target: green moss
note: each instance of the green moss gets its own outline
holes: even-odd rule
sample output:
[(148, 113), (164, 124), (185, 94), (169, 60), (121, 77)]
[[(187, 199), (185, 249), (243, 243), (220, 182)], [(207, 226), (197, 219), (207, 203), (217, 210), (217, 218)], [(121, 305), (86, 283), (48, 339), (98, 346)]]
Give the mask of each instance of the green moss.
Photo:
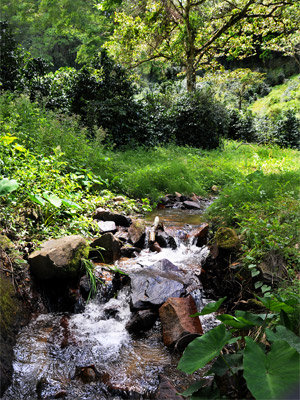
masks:
[(82, 243), (79, 248), (78, 248), (74, 254), (70, 263), (68, 267), (68, 271), (72, 273), (76, 273), (77, 274), (81, 266), (81, 259), (88, 259), (89, 253), (89, 246), (86, 242), (86, 244)]
[(232, 249), (236, 247), (238, 245), (239, 241), (238, 237), (236, 233), (233, 229), (224, 227), (220, 227), (217, 231), (215, 237), (216, 242), (219, 247), (225, 249)]
[(4, 275), (0, 272), (0, 315), (1, 313), (0, 328), (2, 337), (7, 337), (13, 328), (14, 322), (19, 312), (19, 307), (18, 302), (15, 297), (15, 292), (12, 284), (9, 279)]
[(8, 237), (4, 235), (0, 235), (0, 250), (1, 248), (5, 250), (6, 250), (10, 249), (14, 247), (12, 242), (7, 238)]

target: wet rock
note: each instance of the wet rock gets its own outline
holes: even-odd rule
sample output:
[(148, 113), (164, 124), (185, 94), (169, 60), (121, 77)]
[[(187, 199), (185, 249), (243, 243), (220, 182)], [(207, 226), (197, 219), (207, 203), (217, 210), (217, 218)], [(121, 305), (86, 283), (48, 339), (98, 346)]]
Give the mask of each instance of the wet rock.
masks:
[(200, 210), (201, 208), (201, 206), (199, 202), (191, 201), (184, 201), (183, 204), (185, 207), (185, 208), (189, 209), (193, 209)]
[(139, 248), (132, 246), (128, 244), (127, 244), (120, 249), (121, 253), (121, 257), (132, 258), (130, 257), (135, 257), (141, 250)]
[(159, 246), (158, 242), (154, 241), (156, 242), (152, 242), (150, 245), (150, 251), (159, 253), (160, 252), (162, 251), (161, 247)]
[(190, 233), (190, 236), (194, 237), (194, 244), (196, 244), (196, 246), (201, 247), (207, 244), (207, 238), (209, 230), (209, 226), (207, 223), (203, 223), (200, 227)]
[(94, 217), (94, 219), (105, 221), (113, 221), (119, 226), (129, 227), (131, 224), (131, 218), (121, 214), (115, 213), (107, 209), (99, 208), (97, 208)]
[(95, 366), (95, 365), (92, 364), (92, 365), (81, 367), (76, 367), (75, 376), (76, 377), (74, 378), (81, 379), (83, 383), (87, 384), (95, 381), (100, 378), (100, 375)]
[(131, 225), (128, 230), (129, 237), (129, 241), (135, 246), (140, 248), (144, 248), (146, 226), (144, 221), (139, 219), (137, 220), (133, 220)]
[(220, 227), (217, 231), (215, 236), (215, 240), (218, 247), (222, 249), (230, 250), (234, 250), (237, 246), (239, 244), (239, 240), (237, 235), (234, 229), (229, 228), (225, 227)]
[[(115, 238), (113, 234), (111, 233), (105, 233), (99, 238), (98, 238), (92, 242), (91, 247), (91, 248), (95, 248), (99, 247), (105, 249), (103, 250), (99, 250), (101, 254), (101, 257), (98, 252), (98, 258), (104, 260), (104, 262), (108, 263), (112, 263), (116, 261), (120, 258), (121, 254), (121, 248), (123, 244), (119, 239)], [(97, 252), (92, 252), (92, 256), (97, 256)]]
[(169, 247), (173, 249), (173, 250), (177, 248), (177, 246), (174, 238), (163, 231), (158, 231), (156, 234), (155, 239), (156, 237), (156, 242), (158, 243), (161, 248), (167, 248)]
[(203, 332), (199, 317), (191, 317), (190, 315), (197, 313), (197, 308), (194, 300), (192, 296), (189, 296), (185, 298), (170, 298), (159, 308), (159, 316), (161, 321), (163, 333), (163, 341), (166, 346), (175, 346), (182, 350), (193, 340), (198, 336), (203, 334)]
[(30, 266), (31, 272), (38, 280), (42, 280), (66, 278), (73, 278), (79, 276), (81, 265), (81, 258), (87, 258), (89, 252), (87, 240), (78, 235), (72, 235), (74, 236), (69, 236), (58, 239), (52, 239), (42, 244), (41, 249), (34, 252), (30, 255), (28, 259)]
[(143, 310), (135, 312), (131, 317), (129, 321), (126, 325), (126, 329), (127, 329), (129, 333), (138, 333), (142, 331), (146, 331), (152, 328), (157, 319), (158, 315), (157, 313), (152, 311), (152, 310), (147, 309), (149, 310)]
[(174, 387), (168, 380), (165, 376), (160, 376), (160, 383), (156, 394), (155, 397), (156, 400), (181, 400), (185, 399), (181, 396), (177, 394), (177, 390)]
[(113, 221), (98, 221), (97, 224), (101, 232), (104, 233), (110, 232), (113, 233), (117, 232), (117, 228), (115, 222)]
[(144, 269), (136, 273), (130, 274), (132, 295), (131, 296), (131, 302), (133, 309), (142, 309), (161, 306), (169, 297), (179, 297), (185, 293), (186, 282), (184, 276), (178, 268), (168, 260), (162, 259), (152, 266), (143, 268)]

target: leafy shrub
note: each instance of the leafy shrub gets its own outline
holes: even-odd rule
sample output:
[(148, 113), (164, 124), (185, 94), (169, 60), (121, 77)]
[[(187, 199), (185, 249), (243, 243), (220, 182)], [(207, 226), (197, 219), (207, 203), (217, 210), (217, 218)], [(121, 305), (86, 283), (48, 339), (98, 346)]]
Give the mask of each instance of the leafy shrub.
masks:
[[(266, 311), (262, 314), (256, 314), (246, 311), (236, 310), (235, 315), (223, 314), (216, 317), (222, 323), (191, 342), (186, 349), (179, 363), (178, 368), (183, 371), (190, 374), (203, 367), (216, 358), (206, 375), (213, 375), (214, 377), (209, 387), (205, 385), (205, 380), (198, 382), (181, 394), (186, 398), (193, 394), (195, 399), (224, 398), (236, 398), (240, 399), (252, 397), (256, 399), (278, 399), (291, 390), (295, 389), (299, 379), (299, 368), (300, 354), (299, 337), (290, 330), (291, 322), (288, 315), (297, 307), (298, 299), (265, 296), (258, 298), (260, 304)], [(205, 315), (217, 310), (224, 298), (205, 307), (201, 313), (194, 314), (193, 316)], [(222, 351), (226, 347), (227, 352)]]
[(226, 136), (231, 139), (244, 141), (251, 142), (256, 140), (256, 131), (254, 127), (254, 119), (252, 113), (240, 111), (236, 109), (230, 109), (229, 113), (228, 132)]
[(283, 147), (288, 147), (298, 149), (300, 149), (300, 119), (296, 117), (296, 115), (291, 109), (282, 114), (281, 119), (277, 121), (277, 123), (275, 126), (275, 131), (274, 135), (277, 143)]
[(213, 95), (208, 91), (197, 90), (193, 93), (185, 93), (178, 97), (178, 98), (172, 109), (171, 117), (174, 122), (174, 134), (177, 145), (186, 145), (206, 149), (213, 149), (218, 147), (220, 142), (220, 137), (226, 132), (227, 126), (227, 114), (223, 105), (215, 100)]

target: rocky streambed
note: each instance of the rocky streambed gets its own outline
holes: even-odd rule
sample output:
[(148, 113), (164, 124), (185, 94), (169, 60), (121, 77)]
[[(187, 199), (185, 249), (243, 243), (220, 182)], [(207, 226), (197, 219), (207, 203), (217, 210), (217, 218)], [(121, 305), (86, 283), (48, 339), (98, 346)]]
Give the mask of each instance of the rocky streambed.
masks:
[[(102, 233), (90, 244), (82, 237), (74, 236), (46, 242), (39, 251), (32, 253), (29, 258), (30, 268), (35, 288), (42, 300), (42, 305), (26, 327), (22, 329), (18, 335), (14, 351), (12, 383), (3, 396), (3, 400), (34, 399), (138, 399), (157, 398), (181, 399), (178, 393), (195, 381), (199, 373), (189, 376), (178, 371), (176, 367), (183, 350), (190, 341), (212, 327), (216, 323), (212, 316), (199, 319), (189, 317), (210, 301), (204, 293), (201, 281), (201, 270), (205, 264), (205, 285), (211, 273), (212, 260), (218, 259), (219, 255), (211, 255), (207, 243), (209, 239), (208, 225), (201, 222), (201, 213), (209, 202), (198, 198), (182, 199), (176, 195), (165, 200), (162, 208), (144, 220), (136, 220), (102, 209), (97, 209), (94, 216)], [(97, 290), (93, 299), (87, 301), (92, 287), (87, 267), (80, 260), (93, 259)], [(214, 271), (214, 280), (219, 274)]]

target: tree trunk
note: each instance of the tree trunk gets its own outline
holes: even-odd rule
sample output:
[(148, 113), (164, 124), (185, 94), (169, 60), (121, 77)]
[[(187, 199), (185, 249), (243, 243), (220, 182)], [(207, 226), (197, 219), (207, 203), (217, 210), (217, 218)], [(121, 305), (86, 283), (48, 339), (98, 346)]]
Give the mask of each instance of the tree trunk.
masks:
[(196, 90), (196, 71), (194, 65), (194, 57), (188, 57), (187, 62), (186, 78), (187, 82), (187, 90), (188, 92), (192, 92)]

